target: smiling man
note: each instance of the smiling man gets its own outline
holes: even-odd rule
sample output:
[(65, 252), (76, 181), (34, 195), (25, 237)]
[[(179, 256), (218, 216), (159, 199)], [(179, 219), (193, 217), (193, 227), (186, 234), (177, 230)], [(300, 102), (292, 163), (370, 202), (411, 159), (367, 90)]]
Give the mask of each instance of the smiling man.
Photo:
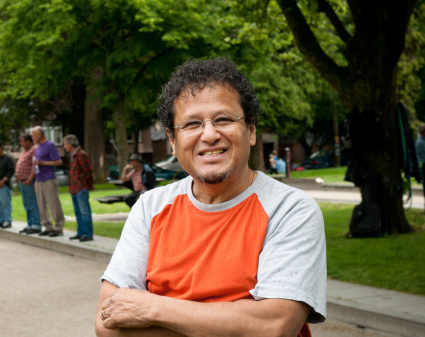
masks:
[(256, 141), (256, 124), (260, 109), (256, 95), (248, 79), (228, 59), (215, 59), (204, 61), (189, 61), (175, 71), (159, 97), (158, 114), (167, 130), (172, 148), (181, 165), (190, 175), (179, 182), (144, 193), (133, 207), (109, 266), (103, 275), (96, 320), (97, 336), (311, 336), (307, 323), (319, 323), (325, 321), (326, 293), (326, 257), (323, 218), (318, 205), (303, 192), (276, 181), (261, 172), (255, 172), (248, 167), (250, 148)]

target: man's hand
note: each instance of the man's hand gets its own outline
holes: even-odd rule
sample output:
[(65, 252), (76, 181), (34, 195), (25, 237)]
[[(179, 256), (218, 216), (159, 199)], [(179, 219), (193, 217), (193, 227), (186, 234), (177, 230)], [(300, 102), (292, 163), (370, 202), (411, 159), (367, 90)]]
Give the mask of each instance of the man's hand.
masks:
[(128, 172), (132, 170), (134, 168), (129, 164), (128, 164), (124, 167), (124, 171)]
[(145, 328), (151, 326), (153, 323), (148, 319), (149, 311), (152, 306), (152, 300), (156, 295), (152, 294), (147, 291), (134, 290), (126, 288), (120, 288), (113, 292), (112, 296), (105, 300), (102, 305), (102, 309), (106, 318), (103, 322), (104, 327), (108, 329), (129, 328)]
[(41, 160), (37, 160), (37, 159), (33, 161), (34, 166), (35, 165), (42, 166), (43, 165)]
[(32, 179), (29, 178), (27, 179), (23, 182), (26, 186), (30, 186), (32, 183)]

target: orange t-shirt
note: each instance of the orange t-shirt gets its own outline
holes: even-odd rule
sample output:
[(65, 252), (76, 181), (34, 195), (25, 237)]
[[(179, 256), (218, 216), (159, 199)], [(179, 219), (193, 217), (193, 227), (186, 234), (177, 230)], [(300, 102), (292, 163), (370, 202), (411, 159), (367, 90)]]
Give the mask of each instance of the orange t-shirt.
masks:
[[(118, 276), (108, 276), (108, 270), (111, 269), (110, 274), (116, 274), (116, 269), (132, 268), (131, 249), (140, 249), (141, 240), (148, 240), (146, 262), (138, 262), (146, 265), (145, 278), (147, 289), (152, 293), (163, 296), (206, 303), (211, 302), (230, 302), (242, 299), (252, 299), (256, 297), (250, 292), (257, 287), (261, 254), (268, 254), (268, 250), (264, 248), (267, 241), (274, 240), (275, 233), (270, 233), (269, 222), (270, 216), (263, 206), (258, 193), (247, 193), (237, 202), (228, 202), (228, 206), (210, 205), (208, 209), (200, 209), (190, 193), (182, 193), (178, 188), (171, 202), (167, 202), (169, 193), (160, 196), (163, 204), (155, 210), (156, 206), (149, 207), (149, 196), (153, 192), (146, 192), (132, 210), (140, 208), (141, 213), (130, 217), (124, 229), (122, 237), (109, 267), (103, 278), (115, 284), (121, 282), (126, 286), (131, 287), (130, 281), (120, 280)], [(126, 231), (128, 226), (148, 213), (153, 215), (146, 220), (149, 231), (140, 236), (140, 228), (130, 235)], [(261, 189), (267, 178), (260, 174), (254, 184), (253, 188)], [(308, 324), (304, 324), (298, 337), (311, 337)], [(126, 259), (117, 257), (117, 262), (113, 261), (117, 252), (129, 255)], [(135, 278), (144, 272), (141, 270), (133, 276)], [(259, 297), (267, 298), (260, 290)], [(269, 298), (284, 298), (286, 297), (273, 296)], [(119, 260), (128, 266), (118, 264)], [(145, 201), (147, 205), (140, 205)], [(297, 298), (288, 299), (301, 300)]]

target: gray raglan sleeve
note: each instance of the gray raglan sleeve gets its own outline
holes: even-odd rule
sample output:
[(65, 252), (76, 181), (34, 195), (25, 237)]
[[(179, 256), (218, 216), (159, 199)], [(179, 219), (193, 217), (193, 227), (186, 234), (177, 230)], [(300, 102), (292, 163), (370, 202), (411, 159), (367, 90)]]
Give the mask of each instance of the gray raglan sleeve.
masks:
[[(326, 316), (326, 284), (327, 280), (326, 261), (326, 249), (323, 217), (320, 209), (316, 202), (302, 191), (285, 187), (278, 192), (265, 196), (263, 202), (268, 206), (266, 211), (269, 215), (269, 221), (262, 252), (260, 253), (256, 287), (250, 291), (256, 300), (273, 298), (294, 300), (303, 302), (313, 307), (307, 319), (307, 323), (319, 323), (324, 321)], [(287, 189), (286, 193), (281, 191)]]
[(150, 233), (150, 221), (145, 217), (145, 213), (143, 209), (143, 198), (141, 197), (132, 208), (123, 230), (121, 237), (110, 262), (101, 280), (105, 280), (119, 287), (124, 287), (132, 289), (147, 290), (146, 279), (146, 273), (149, 249)]

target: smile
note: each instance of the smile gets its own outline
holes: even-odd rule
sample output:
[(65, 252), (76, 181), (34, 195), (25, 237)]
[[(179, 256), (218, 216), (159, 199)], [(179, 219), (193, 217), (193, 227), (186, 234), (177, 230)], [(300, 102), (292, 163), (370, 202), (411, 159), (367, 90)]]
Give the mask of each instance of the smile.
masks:
[(210, 151), (208, 151), (200, 153), (201, 156), (214, 156), (225, 152), (227, 150), (221, 149), (220, 150)]

